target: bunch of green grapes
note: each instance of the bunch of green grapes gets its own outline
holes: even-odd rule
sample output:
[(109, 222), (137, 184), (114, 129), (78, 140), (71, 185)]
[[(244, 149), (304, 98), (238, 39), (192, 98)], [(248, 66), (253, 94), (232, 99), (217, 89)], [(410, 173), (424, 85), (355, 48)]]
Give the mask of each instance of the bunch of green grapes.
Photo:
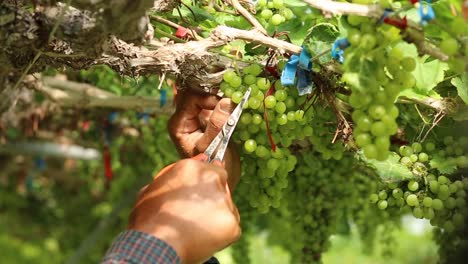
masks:
[(294, 16), (292, 10), (284, 6), (284, 0), (274, 0), (270, 1), (266, 0), (258, 0), (256, 6), (259, 11), (257, 13), (262, 20), (274, 26), (277, 26), (288, 20), (292, 19)]
[(417, 67), (414, 59), (410, 57), (405, 57), (402, 49), (394, 44), (400, 40), (398, 29), (385, 25), (377, 27), (369, 18), (353, 16), (349, 16), (347, 20), (352, 27), (348, 33), (348, 39), (351, 45), (344, 51), (344, 73), (342, 79), (351, 89), (352, 93), (349, 98), (349, 103), (353, 108), (352, 118), (354, 123), (354, 139), (358, 147), (363, 148), (364, 155), (370, 159), (384, 160), (388, 158), (390, 145), (390, 136), (396, 133), (398, 129), (396, 121), (399, 111), (395, 104), (396, 99), (401, 90), (410, 88), (415, 85), (415, 79), (411, 73)]
[[(321, 254), (327, 250), (330, 244), (330, 236), (337, 233), (341, 225), (349, 220), (350, 215), (359, 222), (369, 221), (368, 217), (372, 215), (371, 219), (378, 221), (382, 219), (378, 214), (383, 215), (370, 206), (366, 206), (368, 202), (365, 195), (377, 189), (377, 181), (371, 177), (358, 172), (353, 157), (345, 154), (340, 160), (323, 160), (319, 152), (309, 151), (299, 155), (298, 166), (290, 177), (290, 185), (285, 197), (287, 209), (290, 214), (289, 218), (295, 220), (293, 225), (288, 225), (287, 235), (292, 238), (283, 240), (282, 246), (290, 250), (293, 258), (292, 263), (321, 263)], [(370, 229), (377, 228), (374, 224)], [(280, 229), (277, 233), (282, 233)], [(349, 203), (352, 199), (353, 203)]]
[[(283, 87), (278, 80), (273, 85), (268, 78), (259, 76), (263, 69), (258, 65), (254, 64), (243, 69), (242, 75), (233, 71), (226, 72), (223, 77), (224, 81), (221, 85), (221, 91), (236, 103), (240, 102), (247, 88), (251, 87), (251, 94), (240, 119), (236, 130), (235, 139), (242, 144), (242, 157), (246, 175), (256, 175), (242, 180), (248, 183), (248, 189), (249, 204), (263, 213), (268, 212), (270, 207), (279, 207), (283, 191), (288, 185), (287, 175), (295, 168), (297, 160), (288, 148), (296, 138), (296, 131), (310, 131), (307, 135), (311, 135), (310, 129), (305, 129), (308, 125), (304, 116), (304, 111), (299, 109), (299, 99), (297, 90)], [(267, 131), (265, 116), (267, 110), (268, 123), (270, 127), (270, 132)], [(276, 144), (276, 150), (272, 147), (269, 136)], [(273, 93), (268, 95), (268, 91)]]
[(439, 46), (442, 52), (449, 56), (448, 64), (451, 70), (457, 73), (464, 73), (467, 65), (466, 62), (468, 59), (468, 43), (462, 41), (468, 33), (468, 29), (466, 26), (466, 22), (462, 16), (453, 16), (452, 21), (448, 23), (447, 28), (448, 32), (443, 34), (440, 41), (438, 46)]
[[(411, 211), (414, 217), (428, 219), (433, 226), (443, 228), (446, 233), (451, 233), (459, 229), (464, 227), (464, 220), (466, 216), (466, 192), (468, 189), (468, 178), (463, 178), (458, 174), (444, 174), (434, 167), (439, 165), (431, 162), (442, 150), (436, 151), (437, 147), (435, 143), (431, 142), (427, 142), (424, 146), (419, 143), (414, 143), (410, 146), (401, 146), (399, 150), (401, 164), (408, 167), (414, 176), (413, 179), (399, 183), (390, 183), (383, 189), (379, 192), (370, 196), (371, 202), (377, 204), (378, 208), (384, 210), (388, 207), (399, 208), (403, 210)], [(466, 157), (466, 150), (468, 146), (466, 138), (461, 138), (459, 146), (461, 150), (460, 157)], [(452, 145), (444, 146), (449, 147), (454, 144), (451, 137), (445, 137), (444, 142)]]

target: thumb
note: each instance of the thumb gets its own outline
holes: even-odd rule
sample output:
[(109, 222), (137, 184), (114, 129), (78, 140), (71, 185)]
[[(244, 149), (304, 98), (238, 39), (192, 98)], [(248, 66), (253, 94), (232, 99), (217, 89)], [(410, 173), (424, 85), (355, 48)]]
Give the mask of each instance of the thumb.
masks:
[(206, 128), (204, 133), (200, 139), (197, 143), (197, 149), (201, 152), (205, 151), (211, 142), (217, 135), (221, 130), (223, 126), (227, 121), (230, 115), (234, 109), (236, 105), (228, 98), (224, 98), (219, 101), (208, 120)]

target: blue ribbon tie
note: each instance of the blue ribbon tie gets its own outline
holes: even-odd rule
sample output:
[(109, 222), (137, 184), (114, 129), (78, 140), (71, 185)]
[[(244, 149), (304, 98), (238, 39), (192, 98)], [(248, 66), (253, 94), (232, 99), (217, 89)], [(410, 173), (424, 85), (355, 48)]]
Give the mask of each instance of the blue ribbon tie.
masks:
[(426, 25), (427, 23), (428, 22), (434, 19), (435, 19), (435, 14), (431, 4), (431, 0), (426, 0), (426, 4), (424, 6), (422, 2), (422, 0), (419, 0), (419, 7), (418, 12), (421, 19), (420, 24), (422, 25)]

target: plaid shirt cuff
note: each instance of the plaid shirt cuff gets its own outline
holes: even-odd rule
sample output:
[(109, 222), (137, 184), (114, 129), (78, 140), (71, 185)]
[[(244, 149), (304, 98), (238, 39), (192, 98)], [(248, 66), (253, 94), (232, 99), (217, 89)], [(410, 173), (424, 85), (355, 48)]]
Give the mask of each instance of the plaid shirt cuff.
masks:
[(106, 254), (101, 264), (125, 264), (129, 263), (134, 264), (180, 264), (181, 260), (172, 247), (163, 241), (151, 235), (133, 230), (128, 230), (119, 234)]

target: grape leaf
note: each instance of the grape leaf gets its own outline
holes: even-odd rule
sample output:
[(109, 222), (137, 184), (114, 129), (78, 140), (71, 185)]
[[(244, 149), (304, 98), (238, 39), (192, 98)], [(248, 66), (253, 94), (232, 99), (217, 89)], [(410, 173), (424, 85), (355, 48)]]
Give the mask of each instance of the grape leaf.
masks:
[(430, 164), (431, 168), (433, 168), (439, 170), (440, 173), (446, 174), (450, 174), (456, 171), (457, 167), (451, 160), (447, 160), (446, 156), (442, 158), (437, 156), (432, 158), (429, 164)]
[[(336, 26), (330, 23), (319, 23), (311, 28), (308, 32), (307, 36), (305, 38), (304, 44), (306, 48), (312, 56), (319, 54), (328, 49), (330, 49), (333, 43), (339, 35), (339, 32)], [(326, 55), (321, 57), (320, 60), (322, 62), (331, 61), (331, 51)]]
[(455, 86), (457, 89), (458, 94), (460, 98), (464, 101), (464, 103), (468, 105), (468, 73), (465, 72), (461, 77), (457, 77), (452, 79), (451, 82), (451, 84)]
[(366, 159), (363, 155), (363, 159), (370, 165), (374, 167), (381, 180), (385, 182), (397, 182), (401, 181), (416, 178), (413, 174), (407, 167), (403, 165), (399, 162), (400, 156), (393, 152), (391, 152), (389, 158), (384, 161), (379, 161), (371, 159), (372, 160)]
[(422, 94), (427, 94), (439, 83), (444, 80), (444, 71), (448, 69), (447, 64), (438, 60), (434, 60), (427, 62), (428, 56), (424, 56), (418, 60), (417, 59), (416, 68), (413, 72), (413, 76), (415, 77), (416, 81), (416, 85), (415, 89)]

